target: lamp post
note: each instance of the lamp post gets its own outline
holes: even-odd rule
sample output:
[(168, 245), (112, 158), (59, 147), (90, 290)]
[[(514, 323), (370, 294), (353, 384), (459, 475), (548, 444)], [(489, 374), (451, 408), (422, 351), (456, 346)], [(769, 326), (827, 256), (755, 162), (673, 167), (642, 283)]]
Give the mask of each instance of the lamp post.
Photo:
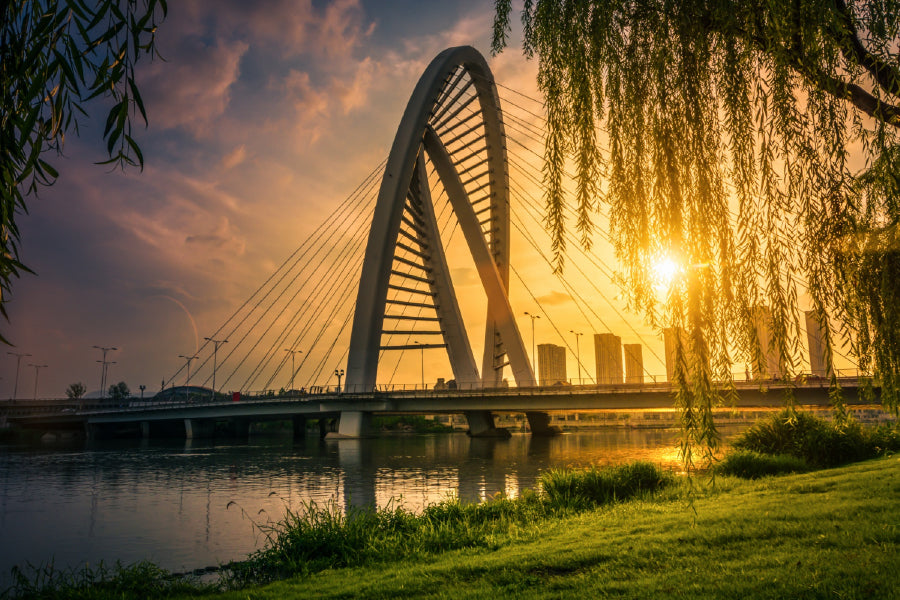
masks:
[(101, 370), (101, 398), (105, 397), (107, 391), (105, 388), (108, 378), (108, 369), (109, 365), (118, 364), (114, 361), (99, 360), (95, 362), (102, 363)]
[(570, 330), (570, 333), (573, 333), (576, 337), (576, 357), (578, 369), (578, 384), (581, 385), (582, 381), (581, 373), (580, 352), (580, 336), (584, 334), (581, 332), (575, 332), (574, 330)]
[(32, 364), (27, 365), (35, 368), (34, 398), (33, 398), (36, 402), (37, 396), (38, 380), (38, 376), (40, 369), (45, 368), (49, 365), (45, 365), (47, 364), (42, 365)]
[(338, 379), (337, 392), (341, 394), (341, 379), (345, 372), (343, 369), (335, 369), (334, 373), (335, 375)]
[(295, 355), (298, 353), (302, 353), (302, 350), (289, 349), (287, 348), (283, 351), (290, 353), (291, 357), (291, 369), (290, 386), (289, 388), (292, 394), (294, 387), (295, 363)]
[(209, 337), (205, 337), (204, 339), (214, 344), (214, 366), (213, 370), (212, 393), (212, 399), (216, 398), (215, 397), (216, 391), (216, 387), (215, 383), (217, 366), (217, 352), (218, 348), (221, 344), (228, 343), (228, 340), (216, 340)]
[(146, 389), (146, 385), (141, 384), (139, 387), (141, 394), (140, 399), (143, 400), (144, 394), (144, 390)]
[(424, 365), (424, 353), (425, 345), (418, 341), (414, 341), (414, 344), (420, 346), (421, 356), (421, 380), (423, 391), (425, 388)]
[(15, 381), (14, 388), (13, 400), (17, 400), (17, 389), (18, 381), (20, 366), (21, 361), (23, 357), (29, 357), (33, 355), (26, 353), (7, 352), (7, 354), (12, 355), (17, 357), (17, 365)]
[(524, 314), (530, 317), (531, 321), (532, 339), (532, 352), (533, 374), (536, 375), (537, 371), (537, 358), (535, 350), (535, 320), (539, 319), (541, 315), (536, 315), (526, 311)]
[(101, 398), (105, 397), (106, 391), (106, 386), (107, 368), (108, 364), (116, 364), (107, 362), (106, 357), (108, 352), (117, 350), (117, 347), (102, 347), (94, 345), (93, 348), (101, 350), (102, 354), (102, 360), (96, 362), (101, 363), (101, 375), (100, 388)]
[(199, 358), (197, 355), (188, 356), (184, 355), (179, 355), (179, 358), (186, 359), (186, 367), (187, 371), (186, 376), (185, 386), (189, 386), (190, 376), (190, 366), (192, 361)]

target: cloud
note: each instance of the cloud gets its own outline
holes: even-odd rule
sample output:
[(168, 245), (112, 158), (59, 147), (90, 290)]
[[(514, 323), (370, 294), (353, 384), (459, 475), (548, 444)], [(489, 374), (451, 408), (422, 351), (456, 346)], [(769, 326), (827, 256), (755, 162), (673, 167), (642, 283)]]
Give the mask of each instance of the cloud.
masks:
[(245, 144), (241, 144), (223, 157), (221, 163), (223, 170), (229, 170), (239, 165), (245, 161), (247, 157), (247, 153)]
[(561, 305), (572, 301), (572, 297), (565, 293), (556, 291), (552, 291), (551, 293), (536, 298), (536, 300), (539, 304), (552, 306), (557, 305)]
[(248, 44), (241, 42), (230, 44), (219, 43), (208, 45), (198, 38), (189, 38), (179, 42), (173, 56), (165, 62), (157, 60), (142, 72), (139, 81), (153, 128), (170, 128), (183, 127), (196, 135), (205, 133), (212, 123), (225, 112), (229, 104), (231, 87), (238, 79), (240, 61), (249, 48)]

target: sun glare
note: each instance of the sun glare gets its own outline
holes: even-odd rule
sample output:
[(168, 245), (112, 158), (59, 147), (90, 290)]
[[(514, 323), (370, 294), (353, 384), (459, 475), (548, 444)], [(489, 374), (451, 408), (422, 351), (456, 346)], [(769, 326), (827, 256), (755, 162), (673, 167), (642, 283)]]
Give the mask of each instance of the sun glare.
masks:
[(679, 263), (667, 255), (655, 261), (652, 268), (653, 276), (653, 285), (659, 295), (663, 297), (667, 295), (674, 281), (682, 269)]

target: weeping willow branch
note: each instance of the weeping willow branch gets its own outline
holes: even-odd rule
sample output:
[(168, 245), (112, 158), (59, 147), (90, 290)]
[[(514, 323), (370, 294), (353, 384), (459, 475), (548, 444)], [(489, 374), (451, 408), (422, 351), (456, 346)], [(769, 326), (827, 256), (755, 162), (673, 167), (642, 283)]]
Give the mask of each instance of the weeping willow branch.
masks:
[[(682, 410), (683, 454), (687, 466), (694, 462), (693, 444), (700, 444), (707, 459), (718, 443), (711, 410), (735, 390), (727, 384), (734, 364), (753, 364), (755, 376), (766, 354), (776, 354), (776, 375), (788, 382), (802, 369), (800, 308), (812, 309), (822, 329), (831, 374), (837, 354), (849, 354), (880, 391), (883, 403), (897, 411), (900, 364), (900, 245), (900, 190), (893, 148), (900, 140), (900, 2), (893, 0), (794, 0), (786, 3), (757, 0), (631, 0), (627, 3), (590, 0), (527, 0), (522, 13), (524, 53), (538, 58), (538, 81), (548, 111), (544, 169), (548, 227), (558, 270), (563, 268), (565, 229), (561, 177), (566, 160), (575, 166), (577, 226), (586, 247), (596, 225), (592, 207), (607, 203), (620, 283), (628, 304), (656, 324), (683, 332), (678, 334), (677, 401)], [(652, 292), (652, 259), (664, 255), (679, 261), (683, 274), (663, 303)], [(507, 44), (512, 10), (508, 0), (497, 0), (493, 47), (496, 53)], [(846, 416), (835, 377), (832, 394), (837, 416)], [(771, 332), (768, 351), (761, 346), (763, 330)], [(867, 174), (858, 177), (860, 147)], [(599, 137), (605, 137), (609, 151), (601, 157)], [(609, 184), (599, 186), (601, 172)]]

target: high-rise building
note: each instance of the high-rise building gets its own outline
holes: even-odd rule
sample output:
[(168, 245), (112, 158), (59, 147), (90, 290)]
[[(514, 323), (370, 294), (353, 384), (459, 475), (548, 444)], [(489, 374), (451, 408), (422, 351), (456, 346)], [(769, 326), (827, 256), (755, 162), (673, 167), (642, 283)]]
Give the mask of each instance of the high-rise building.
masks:
[(774, 323), (771, 309), (765, 306), (754, 306), (751, 314), (756, 333), (759, 346), (759, 356), (753, 356), (751, 361), (753, 378), (758, 379), (780, 378), (782, 376), (778, 351), (774, 342), (773, 333)]
[(683, 355), (685, 362), (685, 368), (689, 370), (689, 340), (684, 330), (679, 327), (663, 328), (666, 372), (666, 379), (670, 382), (674, 381), (674, 377), (676, 360), (676, 346), (677, 340), (680, 340)]
[(805, 311), (805, 320), (809, 349), (809, 355), (811, 374), (815, 376), (824, 377), (830, 374), (825, 361), (825, 347), (824, 342), (823, 329), (816, 315), (815, 310)]
[(566, 348), (552, 344), (537, 344), (538, 358), (539, 384), (542, 386), (548, 386), (567, 382), (566, 367)]
[(642, 354), (642, 348), (641, 344), (623, 344), (625, 371), (625, 382), (635, 384), (644, 384), (644, 374)]
[(610, 333), (594, 334), (594, 338), (597, 384), (619, 384), (623, 383), (622, 351), (621, 338)]

